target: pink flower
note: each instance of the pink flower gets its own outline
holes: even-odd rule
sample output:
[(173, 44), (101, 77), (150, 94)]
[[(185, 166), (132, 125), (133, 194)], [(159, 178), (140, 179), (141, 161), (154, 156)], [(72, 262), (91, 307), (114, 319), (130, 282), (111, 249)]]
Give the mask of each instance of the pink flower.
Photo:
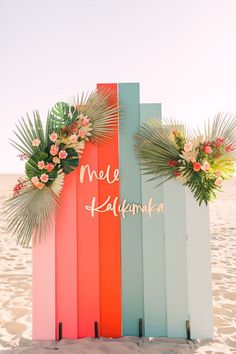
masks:
[(49, 178), (50, 177), (46, 174), (43, 174), (40, 176), (40, 180), (45, 183), (48, 182)]
[(60, 163), (60, 159), (58, 157), (54, 157), (53, 160), (53, 161), (55, 164), (59, 164)]
[(53, 156), (57, 155), (58, 151), (59, 151), (59, 147), (56, 145), (52, 145), (50, 149), (50, 154)]
[(208, 154), (212, 153), (212, 148), (208, 145), (206, 145), (206, 147), (205, 145), (203, 149), (206, 154)]
[(177, 165), (177, 161), (173, 160), (169, 160), (168, 162), (168, 166), (173, 167)]
[(37, 176), (35, 176), (32, 178), (31, 179), (32, 184), (37, 185), (35, 184), (39, 183), (39, 180)]
[(51, 163), (47, 163), (45, 167), (45, 168), (49, 173), (54, 169), (54, 165)]
[(39, 190), (40, 188), (40, 190), (44, 188), (45, 185), (43, 184), (45, 183), (39, 182), (35, 185)]
[(66, 159), (66, 158), (68, 154), (65, 150), (61, 150), (59, 153), (59, 158), (62, 159)]
[(223, 179), (220, 177), (218, 177), (215, 182), (215, 184), (217, 187), (221, 187), (223, 182)]
[(40, 169), (44, 169), (45, 166), (44, 161), (39, 161), (38, 164), (38, 168)]
[(37, 147), (40, 145), (41, 141), (38, 139), (34, 139), (32, 142), (32, 146)]
[(49, 139), (53, 142), (55, 142), (57, 139), (57, 133), (53, 132), (49, 137)]
[(201, 164), (199, 162), (195, 162), (193, 165), (193, 168), (195, 172), (198, 172), (201, 168)]
[(84, 127), (85, 126), (89, 124), (90, 120), (86, 115), (83, 119), (82, 117), (81, 123)]
[(234, 149), (233, 144), (230, 144), (226, 146), (225, 149), (226, 152), (230, 152), (234, 151)]
[(184, 147), (184, 151), (186, 152), (190, 152), (192, 150), (193, 146), (191, 142), (189, 142), (185, 144)]
[(78, 136), (82, 138), (84, 138), (86, 135), (85, 131), (81, 130), (78, 131)]
[(214, 173), (217, 178), (220, 177), (221, 173), (221, 171), (220, 170), (216, 170)]
[(78, 139), (78, 136), (75, 134), (74, 134), (70, 136), (69, 139), (72, 144), (73, 144), (77, 143)]
[(210, 168), (210, 164), (207, 162), (209, 161), (205, 161), (201, 167), (201, 169), (205, 172), (209, 170)]
[(197, 162), (196, 161), (195, 157), (191, 156), (188, 157), (188, 158), (190, 162), (195, 163), (193, 162)]
[(177, 177), (181, 176), (181, 172), (177, 171), (174, 171), (173, 174), (176, 178)]

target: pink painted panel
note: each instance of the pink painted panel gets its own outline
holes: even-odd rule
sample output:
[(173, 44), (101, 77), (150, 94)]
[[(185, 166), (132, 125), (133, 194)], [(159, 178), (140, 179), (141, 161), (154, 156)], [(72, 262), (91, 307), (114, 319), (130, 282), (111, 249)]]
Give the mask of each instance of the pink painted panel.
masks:
[(32, 335), (34, 340), (54, 340), (56, 335), (55, 330), (55, 220), (53, 220), (53, 226), (51, 231), (47, 236), (47, 238), (40, 243), (35, 244), (32, 251), (33, 255), (33, 302), (32, 313), (33, 331)]
[(58, 337), (58, 323), (62, 321), (63, 338), (69, 338), (73, 339), (77, 338), (78, 331), (77, 310), (77, 171), (75, 171), (66, 176), (64, 186), (60, 196), (60, 203), (56, 213), (56, 325), (57, 339)]
[[(94, 336), (94, 321), (99, 322), (100, 313), (99, 310), (99, 240), (98, 215), (96, 214), (92, 216), (90, 211), (86, 210), (86, 206), (91, 204), (93, 197), (98, 203), (98, 180), (94, 177), (90, 182), (89, 177), (89, 172), (96, 171), (98, 170), (98, 155), (97, 146), (91, 143), (87, 143), (85, 150), (80, 161), (80, 167), (78, 170), (77, 199), (77, 215), (78, 221), (77, 225), (78, 239), (78, 337)], [(87, 166), (90, 170), (88, 172)]]

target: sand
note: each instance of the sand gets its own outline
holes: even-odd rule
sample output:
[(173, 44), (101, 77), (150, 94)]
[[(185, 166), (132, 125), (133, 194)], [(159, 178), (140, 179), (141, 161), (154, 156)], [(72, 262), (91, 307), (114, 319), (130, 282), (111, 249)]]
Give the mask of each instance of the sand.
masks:
[[(1, 237), (0, 242), (0, 353), (30, 353), (34, 354), (53, 353), (76, 353), (87, 354), (94, 353), (98, 354), (107, 353), (118, 354), (122, 353), (127, 354), (135, 353), (178, 354), (192, 353), (199, 354), (219, 354), (236, 353), (236, 236), (236, 177), (225, 184), (225, 192), (220, 194), (218, 200), (210, 206), (212, 240), (211, 244), (212, 254), (213, 289), (214, 321), (214, 339), (207, 341), (191, 341), (161, 338), (151, 340), (147, 339), (141, 340), (135, 337), (126, 337), (114, 340), (103, 338), (98, 339), (89, 338), (73, 341), (69, 340), (40, 342), (31, 342), (31, 335), (32, 328), (31, 321), (32, 304), (31, 300), (32, 282), (32, 272), (31, 249), (22, 249), (4, 231), (0, 224)], [(0, 203), (4, 199), (16, 180), (17, 176), (11, 175), (0, 175)]]

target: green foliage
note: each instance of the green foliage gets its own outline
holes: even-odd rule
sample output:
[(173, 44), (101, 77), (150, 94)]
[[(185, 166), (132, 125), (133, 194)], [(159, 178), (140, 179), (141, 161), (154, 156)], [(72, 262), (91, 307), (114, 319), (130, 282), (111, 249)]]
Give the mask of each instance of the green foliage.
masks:
[[(12, 145), (18, 150), (23, 153), (29, 156), (33, 155), (40, 150), (44, 150), (46, 147), (46, 141), (44, 135), (44, 131), (41, 119), (38, 111), (33, 111), (33, 121), (27, 114), (27, 122), (23, 117), (19, 121), (18, 126), (16, 123), (16, 131), (14, 131), (15, 136), (18, 138), (19, 142), (13, 141), (15, 140), (10, 140)], [(32, 142), (34, 139), (38, 139), (42, 142), (39, 147), (32, 146)]]
[[(184, 185), (190, 188), (196, 199), (200, 205), (204, 202), (206, 204), (216, 198), (216, 192), (221, 190), (219, 185), (222, 181), (231, 177), (234, 172), (234, 165), (236, 162), (236, 124), (235, 115), (229, 114), (223, 115), (219, 113), (215, 117), (212, 124), (210, 121), (205, 126), (205, 135), (199, 130), (192, 136), (188, 136), (184, 127), (180, 124), (174, 122), (168, 121), (161, 122), (160, 120), (150, 119), (141, 126), (139, 134), (136, 137), (136, 151), (140, 161), (143, 173), (153, 176), (149, 180), (159, 180), (159, 185), (171, 178), (176, 178)], [(189, 153), (184, 150), (185, 143), (191, 141), (192, 147)], [(194, 172), (194, 161), (199, 162), (201, 169)], [(208, 163), (208, 170), (204, 170), (203, 163)], [(206, 146), (212, 150), (209, 152), (204, 151)], [(220, 181), (217, 180), (220, 175)], [(195, 159), (192, 163), (191, 159)]]
[(66, 159), (62, 160), (61, 161), (61, 167), (64, 173), (67, 174), (71, 173), (79, 164), (79, 160), (77, 152), (72, 148), (67, 148), (66, 151), (68, 154)]
[(72, 103), (77, 106), (79, 111), (83, 113), (90, 118), (90, 123), (91, 121), (93, 129), (91, 132), (91, 138), (99, 142), (104, 142), (112, 137), (118, 128), (118, 119), (122, 114), (122, 113), (114, 102), (114, 94), (111, 90), (103, 89), (93, 90), (89, 95), (82, 94), (82, 95), (73, 98)]
[(6, 200), (3, 206), (2, 215), (7, 231), (16, 237), (18, 243), (24, 247), (29, 246), (33, 235), (33, 241), (41, 241), (45, 237), (52, 227), (52, 220), (57, 202), (56, 194), (50, 188), (46, 187), (41, 190), (35, 188), (31, 188), (23, 192), (16, 197)]

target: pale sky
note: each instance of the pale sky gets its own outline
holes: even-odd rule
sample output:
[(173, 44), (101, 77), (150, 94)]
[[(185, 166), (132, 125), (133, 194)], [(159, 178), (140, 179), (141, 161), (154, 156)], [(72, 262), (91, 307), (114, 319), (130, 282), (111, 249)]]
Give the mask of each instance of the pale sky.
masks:
[(192, 126), (214, 116), (218, 111), (236, 112), (236, 0), (98, 0), (0, 0), (0, 104), (1, 110), (0, 173), (23, 173), (24, 163), (19, 161), (17, 157), (18, 152), (9, 145), (8, 139), (13, 137), (12, 131), (17, 120), (27, 112), (31, 113), (36, 108), (45, 116), (47, 109), (57, 101), (66, 100), (78, 92), (94, 89), (97, 82), (141, 82), (141, 102), (162, 102), (163, 116), (176, 118), (188, 123)]

